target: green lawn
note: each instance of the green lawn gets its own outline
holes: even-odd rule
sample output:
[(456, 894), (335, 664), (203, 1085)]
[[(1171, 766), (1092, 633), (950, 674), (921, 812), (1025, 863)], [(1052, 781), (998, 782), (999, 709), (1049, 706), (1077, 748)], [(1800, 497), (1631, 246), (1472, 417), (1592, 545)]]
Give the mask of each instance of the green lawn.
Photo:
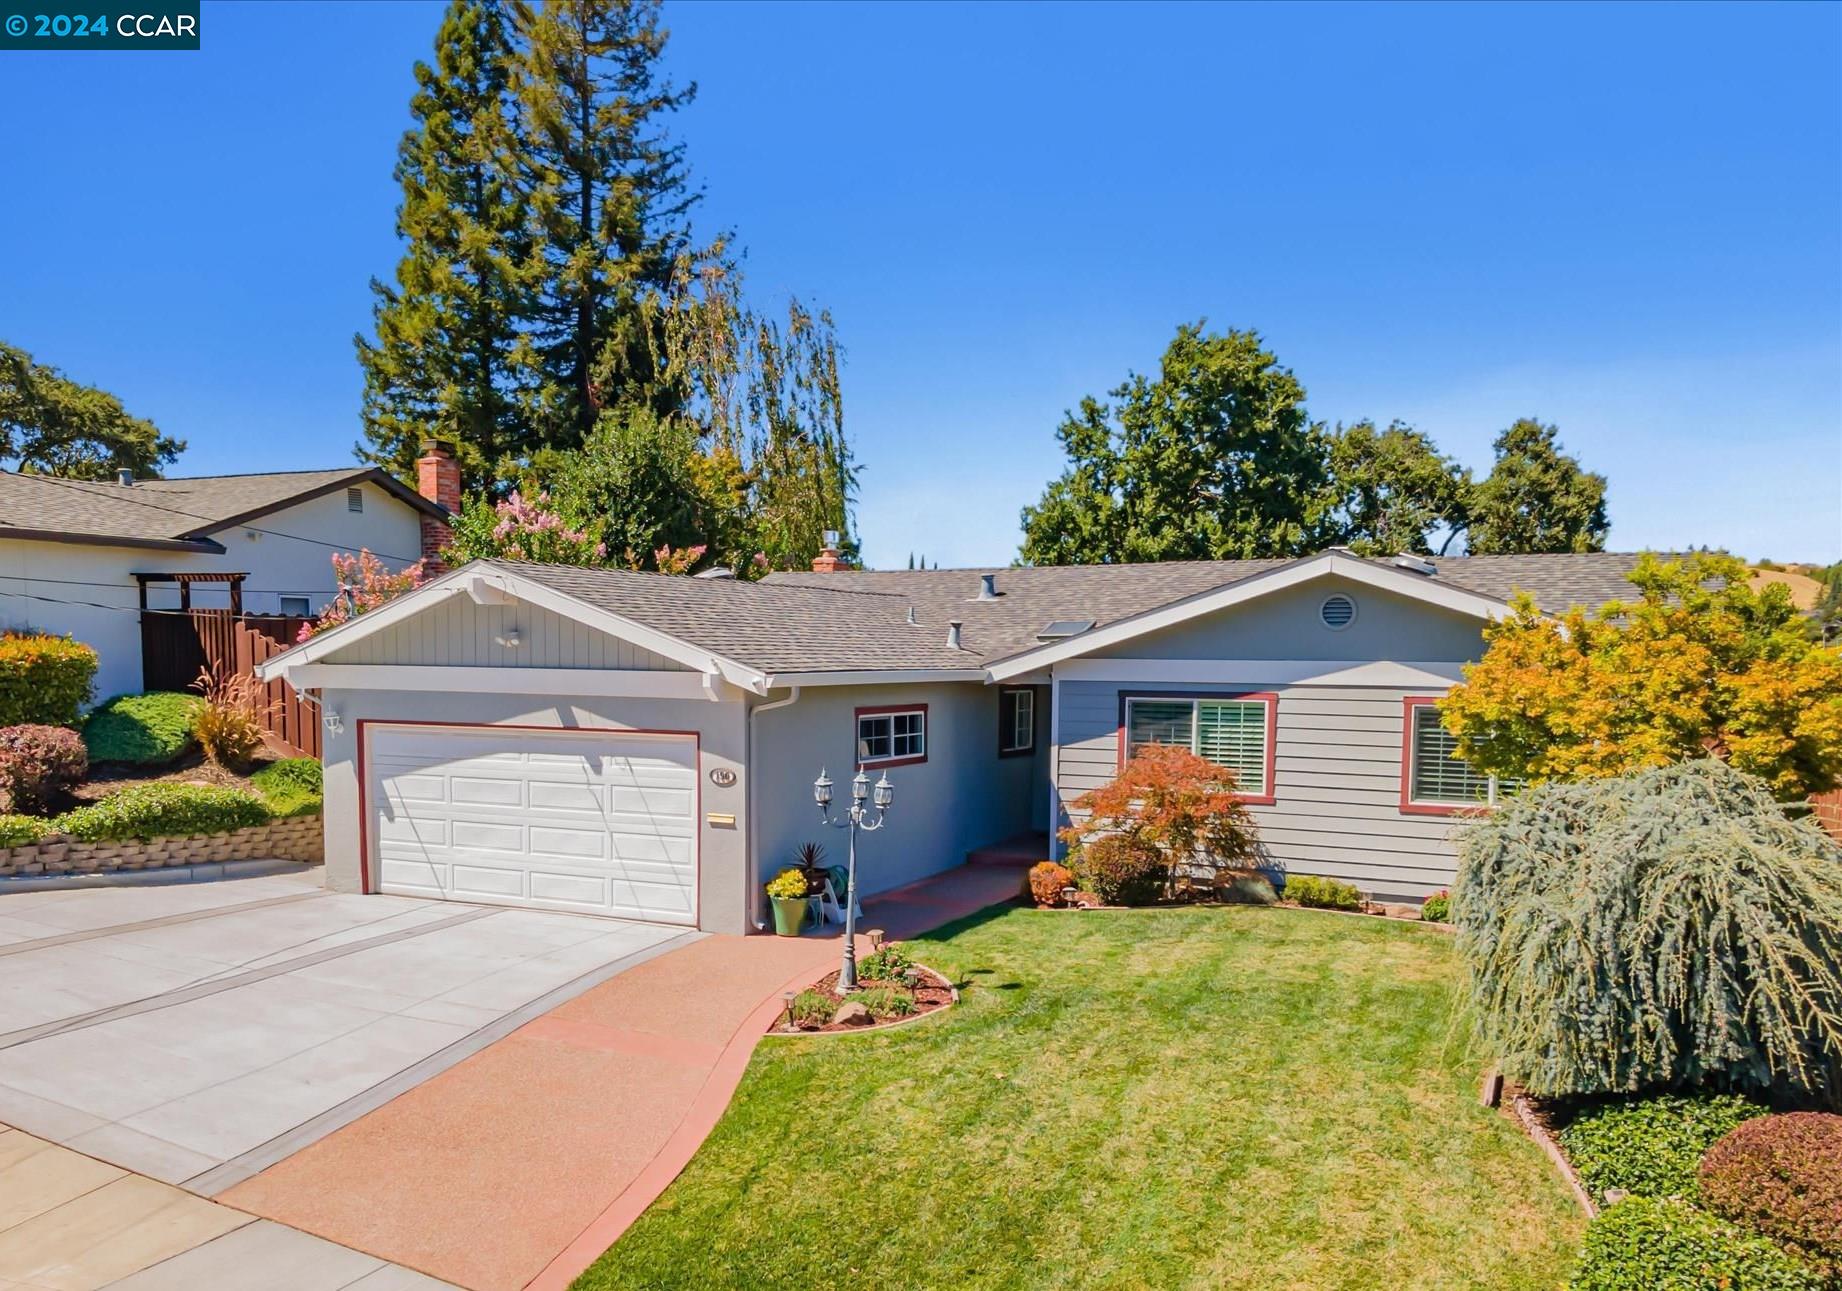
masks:
[(709, 1286), (868, 1287), (1554, 1288), (1564, 1281), (1583, 1222), (1540, 1151), (1475, 1097), (1479, 1068), (1450, 1019), (1455, 960), (1450, 938), (1420, 926), (1271, 908), (1204, 908), (1081, 914), (1005, 909), (947, 927), (915, 944), (920, 958), (965, 986), (960, 1007), (886, 1035), (764, 1041), (725, 1117), (684, 1173), (635, 1226), (576, 1283), (577, 1288)]

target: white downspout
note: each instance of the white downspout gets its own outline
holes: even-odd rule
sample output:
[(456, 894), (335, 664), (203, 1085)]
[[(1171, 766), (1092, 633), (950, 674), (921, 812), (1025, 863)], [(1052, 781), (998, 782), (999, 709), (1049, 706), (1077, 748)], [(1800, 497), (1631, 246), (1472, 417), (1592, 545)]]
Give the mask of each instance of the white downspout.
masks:
[(764, 932), (768, 925), (762, 913), (762, 881), (759, 876), (759, 853), (754, 780), (758, 765), (756, 739), (756, 717), (759, 713), (790, 706), (800, 699), (801, 686), (793, 685), (787, 698), (769, 703), (751, 706), (747, 711), (747, 750), (748, 758), (745, 803), (747, 826), (746, 833), (747, 861), (745, 868), (748, 887), (748, 908), (751, 912), (752, 925), (757, 932)]

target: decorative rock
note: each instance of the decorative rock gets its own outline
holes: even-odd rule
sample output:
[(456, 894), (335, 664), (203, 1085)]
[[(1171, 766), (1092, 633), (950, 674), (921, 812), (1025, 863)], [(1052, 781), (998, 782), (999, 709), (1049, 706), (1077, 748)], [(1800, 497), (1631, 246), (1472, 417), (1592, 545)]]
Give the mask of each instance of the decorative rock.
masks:
[(847, 1001), (838, 1008), (832, 1020), (836, 1024), (848, 1026), (860, 1026), (872, 1024), (874, 1019), (869, 1010), (863, 1005), (855, 1001)]

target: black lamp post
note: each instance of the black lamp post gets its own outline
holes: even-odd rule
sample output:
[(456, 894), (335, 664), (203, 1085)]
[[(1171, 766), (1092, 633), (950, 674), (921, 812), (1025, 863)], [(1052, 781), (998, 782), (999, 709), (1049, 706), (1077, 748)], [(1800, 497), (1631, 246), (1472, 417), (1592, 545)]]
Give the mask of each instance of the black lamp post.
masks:
[[(833, 783), (823, 768), (813, 786), (814, 798), (820, 810), (822, 822), (833, 827), (849, 829), (847, 890), (844, 896), (845, 924), (843, 952), (838, 987), (840, 993), (849, 993), (857, 988), (854, 942), (856, 915), (856, 839), (858, 831), (873, 832), (886, 824), (886, 814), (893, 801), (893, 787), (884, 773), (872, 787), (866, 774), (860, 769), (851, 781), (851, 802), (844, 820), (833, 819), (830, 809), (833, 793)], [(875, 820), (867, 818), (866, 798), (874, 802)]]

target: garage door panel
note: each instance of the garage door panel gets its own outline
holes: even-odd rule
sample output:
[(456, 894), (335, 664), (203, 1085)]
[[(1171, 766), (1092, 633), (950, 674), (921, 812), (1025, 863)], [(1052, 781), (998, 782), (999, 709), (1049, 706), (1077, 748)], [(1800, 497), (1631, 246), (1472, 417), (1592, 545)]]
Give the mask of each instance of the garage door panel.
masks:
[(526, 832), (523, 826), (470, 820), (455, 822), (452, 848), (459, 851), (476, 852), (520, 851), (527, 846)]
[(682, 923), (695, 923), (697, 896), (696, 747), (689, 737), (638, 736), (615, 731), (553, 733), (495, 727), (401, 728), (378, 726), (367, 743), (368, 790), (375, 804), (374, 830), (380, 885), (387, 891)]
[(448, 777), (448, 800), (456, 805), (519, 806), (524, 804), (524, 784), (519, 779), (455, 775)]
[(523, 869), (455, 863), (451, 866), (449, 872), (452, 889), (457, 896), (468, 896), (488, 899), (523, 896), (526, 889), (526, 873)]
[(603, 787), (585, 784), (565, 784), (534, 780), (529, 783), (530, 806), (535, 809), (573, 811), (599, 814), (604, 809)]

